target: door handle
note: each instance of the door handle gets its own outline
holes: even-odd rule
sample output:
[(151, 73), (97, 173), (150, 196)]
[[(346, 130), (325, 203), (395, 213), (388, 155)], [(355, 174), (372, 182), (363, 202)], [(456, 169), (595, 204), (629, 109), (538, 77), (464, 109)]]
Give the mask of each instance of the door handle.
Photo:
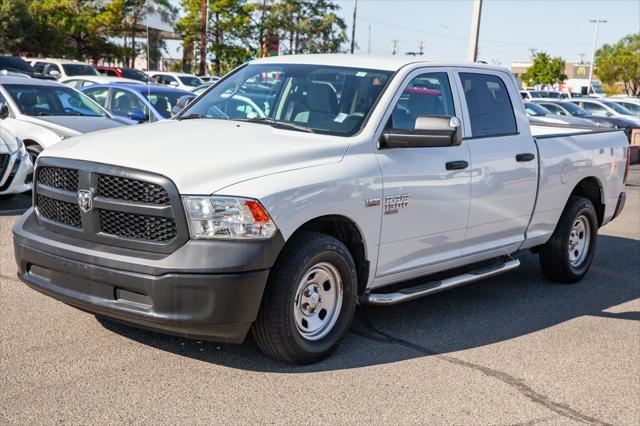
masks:
[(459, 170), (466, 169), (469, 165), (470, 164), (466, 161), (452, 161), (446, 163), (446, 169), (449, 170)]
[(534, 160), (535, 156), (534, 154), (530, 153), (522, 153), (516, 155), (516, 161), (521, 162), (525, 162)]

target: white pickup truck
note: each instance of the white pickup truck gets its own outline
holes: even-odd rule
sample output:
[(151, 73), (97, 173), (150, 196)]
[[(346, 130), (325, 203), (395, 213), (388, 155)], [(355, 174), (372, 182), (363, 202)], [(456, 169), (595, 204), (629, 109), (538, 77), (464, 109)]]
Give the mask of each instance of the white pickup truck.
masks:
[(303, 55), (259, 59), (238, 68), (190, 104), (175, 120), (73, 137), (42, 152), (36, 165), (34, 205), (14, 226), (14, 243), (20, 278), (32, 288), (88, 312), (141, 327), (187, 337), (241, 343), (250, 329), (261, 349), (270, 356), (294, 363), (310, 363), (326, 357), (335, 349), (350, 325), (357, 304), (385, 305), (409, 300), (517, 268), (519, 253), (529, 249), (539, 254), (542, 270), (551, 281), (577, 283), (587, 271), (595, 254), (598, 228), (615, 218), (623, 208), (628, 142), (623, 131), (530, 126), (513, 76), (506, 69), (471, 63), (452, 64), (342, 55)]

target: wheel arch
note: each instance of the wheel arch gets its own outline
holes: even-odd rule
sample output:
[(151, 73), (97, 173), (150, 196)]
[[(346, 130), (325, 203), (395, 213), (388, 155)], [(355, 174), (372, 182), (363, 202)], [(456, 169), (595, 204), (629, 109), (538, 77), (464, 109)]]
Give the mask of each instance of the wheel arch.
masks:
[(596, 176), (589, 176), (579, 181), (571, 192), (570, 196), (580, 196), (588, 199), (591, 201), (595, 208), (598, 221), (598, 226), (601, 226), (604, 220), (605, 209), (603, 187), (601, 182)]
[(306, 231), (310, 231), (322, 233), (333, 237), (342, 242), (348, 249), (353, 259), (356, 266), (358, 281), (358, 294), (362, 294), (364, 291), (368, 282), (370, 270), (370, 262), (367, 255), (366, 243), (363, 232), (359, 228), (356, 222), (345, 216), (336, 214), (320, 216), (309, 220), (298, 227), (291, 235), (289, 241), (298, 233)]

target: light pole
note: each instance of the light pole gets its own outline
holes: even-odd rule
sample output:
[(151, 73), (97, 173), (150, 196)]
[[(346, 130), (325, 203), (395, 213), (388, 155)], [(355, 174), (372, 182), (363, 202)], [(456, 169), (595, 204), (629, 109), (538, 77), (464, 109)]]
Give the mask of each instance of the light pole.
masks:
[(451, 32), (449, 27), (445, 25), (440, 25), (440, 27), (441, 27), (447, 31), (447, 59), (451, 59), (450, 45), (451, 39)]
[(355, 32), (356, 28), (357, 10), (357, 0), (355, 0), (353, 14), (353, 21), (351, 38), (350, 53), (353, 54), (355, 49)]
[(593, 75), (593, 71), (595, 63), (595, 57), (597, 46), (597, 41), (599, 26), (600, 23), (606, 23), (606, 20), (598, 19), (594, 19), (589, 21), (591, 23), (595, 23), (594, 39), (591, 64), (589, 71), (589, 89), (591, 93), (594, 93), (592, 81)]
[(472, 23), (470, 35), (470, 39), (468, 56), (468, 60), (471, 62), (477, 61), (478, 51), (478, 41), (480, 28), (481, 14), (482, 4), (482, 0), (474, 0), (474, 3), (472, 17)]

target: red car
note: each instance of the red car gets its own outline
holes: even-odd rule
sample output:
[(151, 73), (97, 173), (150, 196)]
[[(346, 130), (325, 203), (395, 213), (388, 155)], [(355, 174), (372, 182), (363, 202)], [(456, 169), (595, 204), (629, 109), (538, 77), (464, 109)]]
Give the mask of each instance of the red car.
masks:
[(106, 66), (97, 66), (96, 68), (100, 73), (101, 75), (132, 79), (144, 82), (146, 83), (148, 80), (148, 76), (141, 71), (135, 69), (129, 68), (116, 67)]

